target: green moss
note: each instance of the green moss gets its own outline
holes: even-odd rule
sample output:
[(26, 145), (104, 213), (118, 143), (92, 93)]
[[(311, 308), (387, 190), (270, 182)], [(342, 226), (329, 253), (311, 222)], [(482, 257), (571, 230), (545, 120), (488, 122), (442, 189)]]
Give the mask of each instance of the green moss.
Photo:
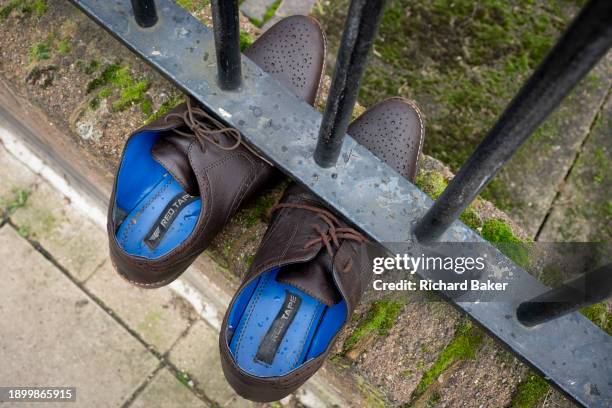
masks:
[(141, 110), (143, 114), (149, 116), (151, 115), (153, 111), (153, 107), (152, 105), (153, 103), (151, 99), (147, 97), (145, 97), (140, 101), (139, 105)]
[[(485, 0), (477, 2), (470, 0), (396, 0), (388, 3), (360, 90), (359, 101), (367, 107), (390, 96), (404, 96), (418, 101), (427, 117), (424, 152), (441, 160), (456, 172), (478, 144), (569, 22), (577, 8), (574, 0), (559, 0), (545, 4), (531, 0)], [(340, 39), (348, 6), (348, 0), (339, 0), (332, 2), (321, 2), (314, 12), (321, 21), (327, 33), (331, 50), (335, 53)], [(482, 196), (504, 211), (522, 202), (509, 193), (504, 178), (497, 177), (483, 192)], [(553, 146), (548, 142), (564, 129), (554, 116), (540, 128), (532, 138), (542, 137), (546, 140), (538, 146)], [(518, 153), (525, 152), (526, 163), (533, 162), (533, 148), (526, 144)]]
[(158, 110), (152, 113), (146, 118), (145, 123), (150, 123), (160, 118), (165, 116), (167, 114), (174, 108), (184, 101), (184, 95), (175, 95), (168, 100), (162, 103)]
[(17, 233), (21, 236), (25, 238), (29, 237), (30, 233), (30, 230), (28, 226), (19, 226)]
[(274, 16), (278, 8), (282, 2), (282, 0), (275, 0), (275, 1), (266, 11), (262, 19), (261, 20), (256, 18), (250, 18), (251, 23), (258, 27), (261, 27)]
[(0, 7), (0, 21), (9, 17), (12, 12), (20, 7), (24, 2), (23, 0), (12, 0), (5, 4), (1, 6)]
[(275, 194), (265, 194), (258, 197), (252, 206), (251, 206), (245, 210), (245, 224), (247, 227), (251, 227), (260, 222), (265, 220), (271, 207), (276, 203), (277, 197)]
[(598, 147), (594, 153), (594, 165), (595, 173), (593, 176), (593, 181), (599, 184), (603, 183), (606, 177), (612, 175), (612, 165), (608, 159), (607, 159), (605, 150), (601, 147)]
[(1, 21), (7, 18), (11, 15), (13, 11), (17, 11), (26, 14), (33, 14), (38, 17), (39, 17), (45, 14), (48, 8), (46, 1), (42, 0), (10, 0), (9, 2), (1, 6), (0, 7), (0, 21)]
[[(119, 98), (117, 101), (113, 102), (112, 107), (114, 111), (120, 111), (124, 110), (133, 104), (138, 103), (144, 102), (144, 94), (148, 89), (150, 85), (149, 80), (142, 80), (135, 83), (126, 86), (122, 90)], [(150, 110), (147, 114), (151, 114)], [(148, 112), (142, 112), (146, 114)]]
[(271, 19), (275, 14), (277, 10), (282, 2), (282, 0), (275, 0), (275, 2), (270, 6), (266, 12), (263, 17), (263, 23), (265, 23)]
[(99, 76), (88, 83), (87, 88), (87, 93), (90, 93), (102, 87), (105, 87), (90, 101), (90, 105), (94, 110), (99, 104), (99, 99), (104, 99), (110, 96), (113, 92), (113, 90), (117, 90), (119, 94), (118, 98), (111, 105), (113, 111), (121, 111), (126, 109), (135, 104), (139, 105), (143, 113), (149, 117), (152, 113), (152, 104), (150, 99), (146, 95), (147, 90), (149, 89), (150, 83), (148, 79), (135, 80), (128, 66), (122, 66), (118, 64), (111, 64), (102, 71)]
[(251, 17), (249, 17), (250, 22), (257, 27), (259, 27), (261, 28), (263, 24), (263, 21), (259, 19)]
[(442, 193), (446, 187), (447, 183), (444, 177), (441, 173), (434, 171), (429, 171), (425, 172), (422, 172), (418, 174), (415, 180), (415, 184), (424, 192), (433, 199), (436, 200)]
[(483, 223), (481, 218), (479, 214), (475, 211), (471, 205), (460, 215), (460, 220), (469, 227), (475, 230), (478, 230), (478, 228), (482, 227)]
[(254, 260), (254, 255), (248, 255), (245, 260), (245, 262), (248, 268), (250, 268)]
[(95, 110), (99, 107), (101, 98), (97, 95), (91, 99), (88, 104), (90, 108), (90, 109)]
[(89, 105), (92, 110), (94, 110), (98, 108), (101, 100), (110, 97), (112, 93), (112, 89), (110, 88), (104, 88), (99, 91), (97, 95), (96, 95), (89, 101)]
[[(92, 80), (87, 84), (86, 92), (89, 93), (98, 88), (106, 85), (110, 84), (113, 78), (119, 74), (117, 73), (121, 70), (121, 66), (118, 64), (111, 64), (105, 68), (99, 76)], [(97, 67), (93, 70), (97, 70)]]
[(13, 198), (6, 203), (5, 202), (7, 213), (10, 214), (14, 213), (17, 209), (25, 207), (27, 203), (30, 194), (30, 190), (17, 188), (12, 190)]
[(612, 217), (612, 200), (608, 200), (607, 202), (603, 203), (602, 208), (602, 214), (606, 217)]
[(64, 55), (68, 54), (71, 50), (70, 42), (68, 39), (64, 39), (59, 42), (57, 46), (57, 50), (59, 54)]
[(492, 243), (519, 243), (522, 241), (515, 236), (510, 227), (507, 223), (501, 220), (497, 219), (488, 219), (484, 224), (482, 230), (482, 234), (483, 238)]
[(51, 57), (51, 53), (49, 41), (41, 42), (35, 44), (30, 47), (28, 54), (30, 62), (35, 62), (48, 59)]
[(437, 359), (428, 371), (424, 373), (412, 396), (413, 399), (417, 398), (424, 393), (431, 384), (434, 381), (449, 367), (456, 361), (474, 358), (483, 341), (483, 333), (469, 321), (463, 321), (458, 325), (454, 338), (439, 355)]
[(512, 408), (535, 408), (544, 397), (548, 391), (550, 387), (544, 379), (535, 373), (531, 373), (519, 384), (513, 397), (510, 406)]
[(42, 0), (35, 0), (31, 1), (25, 2), (28, 3), (27, 8), (37, 16), (39, 17), (43, 15), (47, 12), (48, 8), (46, 1)]
[(100, 98), (107, 98), (112, 94), (112, 90), (109, 88), (103, 88), (98, 94)]
[(498, 219), (488, 219), (483, 225), (481, 232), (483, 238), (493, 244), (503, 253), (518, 265), (525, 269), (530, 265), (529, 252), (529, 243), (523, 241), (516, 237), (507, 223)]
[(179, 382), (187, 387), (191, 388), (190, 381), (191, 383), (191, 379), (187, 373), (180, 371), (178, 371), (175, 376)]
[(242, 52), (249, 48), (251, 44), (252, 44), (254, 40), (250, 34), (246, 32), (241, 30), (240, 33), (240, 48)]
[(403, 306), (401, 302), (386, 300), (374, 301), (368, 312), (345, 342), (344, 346), (345, 352), (354, 347), (361, 338), (369, 334), (374, 332), (382, 336), (386, 336), (395, 323), (397, 317)]
[(582, 314), (607, 333), (612, 336), (612, 313), (605, 302), (603, 302), (581, 309), (580, 311)]
[[(415, 184), (430, 197), (435, 200), (442, 194), (448, 184), (441, 172), (432, 171), (426, 171), (418, 174), (415, 180)], [(482, 219), (472, 205), (464, 211), (460, 217), (461, 221), (465, 223), (469, 227), (476, 230), (482, 226)]]
[[(406, 96), (421, 102), (428, 117), (425, 152), (449, 164), (455, 172), (477, 145), (522, 83), (541, 60), (570, 20), (572, 12), (576, 7), (573, 0), (560, 0), (549, 5), (531, 0), (485, 0), (477, 2), (470, 0), (396, 0), (389, 3), (384, 13), (375, 45), (360, 90), (360, 101), (367, 107), (390, 96)], [(327, 31), (331, 50), (338, 47), (349, 0), (339, 0), (331, 2), (324, 2), (314, 11)]]
[(196, 12), (200, 11), (211, 2), (207, 1), (209, 0), (176, 0), (177, 4), (187, 10), (191, 12)]

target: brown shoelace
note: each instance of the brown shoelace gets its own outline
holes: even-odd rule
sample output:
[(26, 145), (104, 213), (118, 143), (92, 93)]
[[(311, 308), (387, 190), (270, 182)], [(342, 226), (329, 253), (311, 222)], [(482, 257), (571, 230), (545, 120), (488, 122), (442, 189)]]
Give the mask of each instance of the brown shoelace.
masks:
[[(231, 127), (227, 127), (198, 106), (194, 107), (191, 102), (191, 98), (187, 97), (186, 102), (187, 109), (183, 114), (173, 113), (166, 115), (165, 119), (166, 123), (170, 118), (177, 118), (182, 121), (194, 133), (188, 133), (175, 129), (172, 130), (176, 133), (185, 136), (195, 136), (204, 151), (206, 147), (206, 142), (211, 143), (223, 150), (233, 150), (242, 144), (250, 152), (269, 165), (274, 166), (269, 161), (247, 145), (243, 143), (241, 133), (236, 129)], [(225, 134), (234, 139), (235, 143), (228, 147), (222, 146), (218, 137), (221, 134)]]
[[(361, 233), (352, 228), (344, 227), (340, 227), (340, 222), (332, 213), (324, 209), (314, 206), (301, 204), (279, 203), (271, 208), (271, 212), (284, 208), (302, 209), (313, 212), (329, 226), (326, 232), (317, 224), (312, 224), (313, 229), (317, 232), (318, 236), (309, 241), (304, 246), (304, 250), (320, 243), (324, 245), (331, 260), (334, 256), (333, 245), (337, 250), (341, 244), (340, 240), (346, 239), (355, 241), (359, 243), (365, 243), (369, 242)], [(352, 259), (349, 259), (347, 263), (343, 266), (343, 272), (347, 272), (351, 270), (353, 265)]]
[[(195, 136), (203, 149), (205, 149), (205, 142), (211, 143), (223, 150), (235, 150), (241, 143), (241, 134), (237, 129), (225, 126), (202, 109), (201, 108), (192, 106), (190, 98), (187, 98), (186, 105), (187, 109), (183, 114), (175, 113), (168, 114), (164, 119), (167, 121), (172, 118), (177, 118), (183, 121), (186, 126), (193, 132), (192, 134), (181, 131), (177, 129), (172, 129), (176, 133), (185, 136)], [(221, 145), (218, 135), (225, 134), (235, 140), (234, 144), (228, 147)]]

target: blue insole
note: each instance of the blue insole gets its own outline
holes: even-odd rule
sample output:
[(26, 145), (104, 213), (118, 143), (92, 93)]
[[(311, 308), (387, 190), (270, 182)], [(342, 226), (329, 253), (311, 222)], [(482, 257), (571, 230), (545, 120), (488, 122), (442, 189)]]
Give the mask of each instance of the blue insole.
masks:
[[(320, 354), (325, 350), (346, 319), (346, 307), (344, 301), (330, 307), (291, 285), (275, 281), (280, 269), (276, 268), (263, 274), (244, 289), (235, 302), (231, 311), (229, 321), (231, 334), (230, 347), (236, 362), (244, 371), (256, 376), (267, 377), (284, 375)], [(296, 309), (285, 332), (280, 332), (275, 324), (282, 317), (287, 305), (287, 299), (298, 299)], [(271, 332), (277, 342), (271, 347), (261, 347), (270, 340)], [(262, 349), (272, 352), (267, 359), (262, 357)]]
[(173, 215), (163, 234), (158, 239), (153, 246), (148, 239), (154, 231), (153, 227), (159, 224), (169, 206), (179, 197), (186, 194), (179, 183), (168, 173), (164, 173), (157, 183), (153, 187), (131, 210), (118, 229), (116, 237), (118, 242), (123, 249), (130, 254), (153, 259), (162, 256), (175, 248), (191, 234), (197, 222), (201, 207), (201, 199), (192, 197)]

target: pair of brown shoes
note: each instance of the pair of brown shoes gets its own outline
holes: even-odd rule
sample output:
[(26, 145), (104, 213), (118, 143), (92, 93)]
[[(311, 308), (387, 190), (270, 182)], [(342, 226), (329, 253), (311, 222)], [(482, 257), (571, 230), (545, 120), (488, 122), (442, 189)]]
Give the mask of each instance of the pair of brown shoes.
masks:
[[(359, 301), (371, 270), (360, 258), (366, 238), (326, 208), (324, 204), (300, 186), (293, 183), (275, 209), (273, 218), (252, 265), (228, 308), (220, 334), (220, 348), (224, 374), (239, 395), (255, 401), (271, 401), (281, 399), (297, 389), (322, 365), (339, 331), (346, 323)], [(111, 258), (118, 272), (136, 286), (151, 288), (166, 285), (178, 277), (208, 245), (244, 201), (254, 195), (277, 171), (243, 144), (237, 130), (226, 127), (202, 109), (189, 102), (178, 107), (165, 117), (133, 133), (127, 141), (116, 178), (109, 208), (108, 225)], [(324, 67), (325, 38), (317, 22), (307, 17), (295, 16), (283, 20), (264, 33), (244, 54), (306, 102), (314, 104)], [(414, 178), (423, 137), (423, 126), (419, 110), (410, 102), (396, 98), (377, 104), (352, 123), (348, 133), (409, 180)]]

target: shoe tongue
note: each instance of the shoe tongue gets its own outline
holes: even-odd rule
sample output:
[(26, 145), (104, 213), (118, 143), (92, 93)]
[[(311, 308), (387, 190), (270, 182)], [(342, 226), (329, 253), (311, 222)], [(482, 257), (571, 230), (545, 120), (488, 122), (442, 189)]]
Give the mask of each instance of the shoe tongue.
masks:
[(342, 298), (333, 279), (332, 272), (333, 269), (330, 257), (323, 249), (318, 254), (312, 261), (288, 265), (282, 268), (275, 279), (279, 282), (293, 286), (299, 289), (323, 303), (330, 306), (340, 302)]
[(194, 137), (186, 136), (174, 133), (158, 138), (151, 150), (152, 157), (166, 169), (172, 175), (188, 194), (195, 196), (199, 196), (199, 189), (197, 180), (188, 158), (189, 147), (194, 140)]

